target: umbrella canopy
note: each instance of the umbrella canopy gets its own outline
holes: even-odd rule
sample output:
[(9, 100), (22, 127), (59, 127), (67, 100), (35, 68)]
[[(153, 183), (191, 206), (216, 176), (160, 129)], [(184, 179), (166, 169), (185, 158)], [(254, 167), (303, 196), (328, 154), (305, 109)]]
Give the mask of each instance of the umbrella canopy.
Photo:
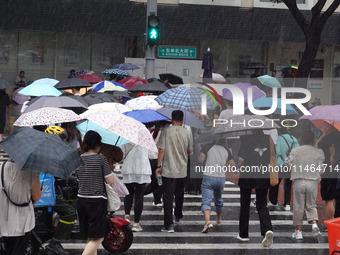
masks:
[(268, 118), (264, 116), (260, 115), (239, 115), (231, 118), (226, 121), (229, 121), (225, 124), (222, 124), (217, 127), (214, 133), (215, 134), (222, 134), (228, 136), (228, 133), (233, 136), (240, 135), (244, 135), (251, 134), (251, 130), (256, 130), (260, 129), (261, 130), (272, 129), (281, 128), (277, 124), (271, 121), (268, 121)]
[(78, 121), (82, 119), (77, 114), (70, 110), (60, 108), (50, 107), (46, 107), (44, 108), (39, 109), (26, 113), (22, 114), (16, 121), (13, 125), (16, 126), (20, 126), (25, 127), (43, 125), (47, 125), (59, 123)]
[[(252, 88), (253, 97), (253, 101), (261, 97), (265, 97), (266, 95), (264, 92), (257, 87), (252, 85), (248, 83), (237, 83), (232, 85), (240, 88), (244, 96), (244, 102), (247, 102), (248, 96), (248, 88)], [(228, 100), (233, 101), (233, 96), (230, 90), (226, 88), (225, 88), (221, 91), (223, 91), (223, 98), (227, 99)]]
[(43, 78), (36, 80), (32, 83), (29, 85), (44, 85), (44, 86), (48, 85), (51, 86), (55, 86), (58, 82), (59, 84), (59, 81), (55, 79), (47, 78)]
[(82, 108), (87, 109), (87, 107), (83, 104), (78, 101), (77, 100), (67, 96), (61, 96), (59, 97), (43, 97), (31, 104), (25, 111), (25, 113), (42, 108), (47, 107), (67, 108)]
[(130, 77), (131, 75), (131, 74), (123, 70), (119, 69), (107, 69), (105, 70), (101, 73), (107, 75), (114, 74), (121, 77)]
[[(220, 74), (216, 73), (212, 73), (212, 81), (217, 82), (227, 83), (226, 82), (226, 81), (224, 77)], [(198, 77), (200, 78), (204, 78), (204, 74), (203, 74)]]
[(61, 81), (54, 86), (55, 88), (60, 89), (64, 89), (79, 88), (90, 87), (91, 85), (90, 83), (82, 79), (70, 78)]
[(77, 150), (73, 149), (64, 143), (59, 137), (59, 136), (42, 132), (29, 128), (21, 128), (13, 133), (2, 142), (0, 144), (1, 148), (8, 153), (9, 157), (13, 159), (21, 170), (47, 173), (61, 178), (66, 179), (83, 163)]
[(103, 80), (98, 76), (94, 74), (86, 74), (84, 75), (80, 75), (75, 78), (80, 79), (81, 79), (86, 81), (91, 84), (94, 84), (99, 82)]
[(88, 69), (83, 69), (78, 71), (77, 71), (72, 74), (71, 77), (71, 78), (75, 78), (81, 75), (93, 74), (95, 72)]
[(125, 103), (126, 106), (133, 110), (137, 110), (152, 109), (157, 109), (162, 107), (163, 106), (159, 105), (157, 101), (155, 101), (155, 98), (158, 96), (140, 96), (142, 97), (135, 98), (130, 100)]
[[(123, 138), (123, 139), (127, 140), (123, 142), (129, 141), (137, 145), (139, 145), (152, 151), (158, 151), (152, 136), (146, 127), (141, 123), (134, 119), (124, 115), (116, 111), (101, 111), (101, 112), (93, 114), (87, 116), (83, 116), (91, 122), (97, 125), (97, 129), (90, 129), (90, 126), (88, 126), (87, 130), (93, 130), (98, 132), (102, 137), (102, 142), (113, 145), (119, 145), (123, 144), (119, 141)], [(85, 131), (78, 128), (82, 133)], [(81, 123), (84, 125), (87, 123)], [(105, 130), (105, 132), (101, 131)], [(109, 131), (109, 133), (106, 132)]]
[(119, 82), (129, 89), (133, 86), (135, 85), (149, 83), (146, 80), (142, 79), (139, 77), (126, 77), (126, 78), (119, 80)]
[(89, 106), (88, 102), (84, 99), (84, 97), (76, 95), (70, 94), (66, 94), (68, 95), (64, 95), (68, 97), (76, 100), (82, 104), (87, 107)]
[(29, 96), (24, 95), (20, 93), (19, 92), (25, 87), (22, 87), (14, 91), (13, 95), (13, 99), (16, 103), (21, 104), (22, 104), (27, 101), (31, 99), (31, 97)]
[(163, 93), (155, 99), (159, 104), (165, 107), (177, 108), (183, 110), (202, 110), (202, 101), (203, 95), (207, 95), (206, 101), (207, 109), (215, 109), (216, 106), (214, 100), (209, 96), (202, 90), (197, 88), (181, 86), (176, 88), (170, 89)]
[(97, 104), (107, 102), (119, 102), (112, 94), (95, 92), (89, 92), (82, 96), (83, 98), (87, 103), (89, 105)]
[[(184, 125), (196, 128), (203, 129), (204, 129), (204, 126), (201, 120), (198, 118), (192, 113), (188, 111), (184, 111)], [(156, 111), (165, 116), (170, 120), (171, 120), (172, 116), (172, 112), (177, 109), (165, 107), (161, 108)]]
[(119, 63), (121, 64), (117, 64), (111, 67), (111, 69), (129, 70), (141, 69), (139, 67), (131, 63)]
[(273, 88), (281, 88), (281, 85), (279, 81), (274, 77), (267, 75), (262, 75), (264, 76), (260, 76), (256, 78), (261, 82), (262, 85)]
[(127, 88), (121, 84), (117, 82), (113, 81), (105, 81), (107, 80), (94, 84), (92, 87), (92, 91), (95, 92), (102, 92), (100, 93), (107, 91), (123, 91), (127, 90)]
[(168, 80), (169, 83), (174, 84), (184, 84), (183, 79), (181, 77), (171, 73), (161, 73), (163, 74), (159, 74), (160, 79), (164, 81), (167, 80)]
[(317, 128), (323, 132), (325, 127), (327, 127), (326, 125), (327, 123), (333, 126), (338, 130), (340, 131), (340, 122), (335, 122), (320, 120), (311, 120), (311, 121)]
[[(272, 107), (273, 103), (273, 98), (271, 97), (261, 97), (252, 102), (253, 106), (257, 109), (262, 108), (268, 108)], [(287, 115), (291, 115), (298, 114), (298, 113), (294, 108), (292, 105), (288, 104), (286, 106), (286, 113)], [(277, 101), (276, 110), (272, 113), (277, 114), (281, 114), (281, 98), (278, 98)], [(245, 108), (248, 109), (248, 107)]]
[(323, 120), (333, 122), (340, 122), (340, 105), (321, 105), (314, 107), (308, 111), (312, 114), (310, 115), (304, 115), (300, 117), (300, 119), (319, 120)]
[(8, 81), (6, 79), (0, 78), (0, 89), (12, 90), (13, 88), (12, 84)]
[(105, 102), (105, 103), (96, 104), (89, 106), (88, 110), (81, 115), (83, 116), (87, 116), (93, 114), (98, 113), (102, 111), (115, 111), (119, 113), (123, 113), (131, 111), (132, 110), (128, 107), (119, 103), (109, 103)]
[(33, 83), (28, 86), (24, 88), (20, 91), (20, 94), (28, 96), (58, 96), (62, 94), (60, 91), (51, 85), (40, 83)]
[(212, 78), (212, 72), (214, 65), (213, 57), (213, 53), (209, 50), (204, 53), (202, 64), (202, 69), (204, 69), (204, 72), (201, 78)]
[[(126, 91), (114, 91), (111, 93), (115, 96), (120, 97), (126, 97), (131, 98), (131, 95)], [(110, 91), (106, 92), (109, 93), (110, 93)]]
[(171, 89), (171, 86), (164, 84), (164, 83), (157, 80), (154, 81), (150, 83), (135, 85), (131, 88), (128, 90), (131, 92), (164, 92), (169, 89)]
[(142, 123), (147, 123), (159, 121), (171, 121), (167, 117), (154, 110), (149, 109), (146, 109), (142, 110), (137, 110), (126, 112), (123, 114), (130, 117)]

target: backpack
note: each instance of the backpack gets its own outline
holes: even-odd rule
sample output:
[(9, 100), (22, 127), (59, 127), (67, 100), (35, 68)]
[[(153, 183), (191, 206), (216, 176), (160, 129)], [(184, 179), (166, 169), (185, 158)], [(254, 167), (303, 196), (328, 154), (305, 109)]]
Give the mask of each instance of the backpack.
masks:
[(279, 155), (279, 156), (284, 163), (284, 165), (286, 165), (289, 159), (289, 157), (290, 153), (293, 148), (294, 144), (294, 138), (293, 136), (289, 134), (289, 135), (292, 140), (292, 144), (290, 145), (285, 137), (282, 134), (281, 136), (285, 141), (288, 147), (288, 149), (286, 153), (285, 158), (282, 157), (282, 155)]

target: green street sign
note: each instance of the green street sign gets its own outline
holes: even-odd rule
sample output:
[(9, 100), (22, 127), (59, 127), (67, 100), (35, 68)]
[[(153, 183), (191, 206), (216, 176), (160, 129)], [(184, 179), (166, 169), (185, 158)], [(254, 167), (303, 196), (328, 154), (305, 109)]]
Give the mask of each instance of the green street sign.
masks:
[(193, 59), (197, 58), (197, 51), (196, 47), (190, 47), (172, 46), (159, 46), (158, 49), (158, 57), (161, 58), (176, 58)]

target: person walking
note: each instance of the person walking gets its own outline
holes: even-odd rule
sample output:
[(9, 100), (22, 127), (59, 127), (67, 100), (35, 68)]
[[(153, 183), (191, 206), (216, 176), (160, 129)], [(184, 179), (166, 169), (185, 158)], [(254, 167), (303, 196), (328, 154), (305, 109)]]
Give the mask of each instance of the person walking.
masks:
[[(256, 195), (256, 208), (259, 215), (261, 234), (264, 238), (262, 242), (262, 247), (268, 247), (272, 244), (274, 235), (267, 205), (267, 197), (268, 189), (270, 186), (269, 171), (261, 173), (261, 168), (259, 173), (250, 173), (243, 171), (241, 171), (239, 179), (240, 193), (240, 200), (241, 204), (239, 222), (239, 235), (236, 237), (243, 242), (249, 241), (249, 217), (251, 193), (252, 189), (255, 189)], [(259, 168), (262, 166), (268, 166), (270, 163), (270, 147), (274, 145), (270, 136), (266, 135), (260, 130), (253, 130), (253, 135), (241, 136), (241, 143), (239, 153), (239, 166), (244, 169), (251, 167), (258, 166)]]
[(187, 174), (187, 168), (188, 156), (191, 152), (193, 147), (192, 135), (187, 129), (183, 127), (183, 119), (184, 115), (182, 111), (178, 110), (172, 111), (172, 126), (169, 127), (163, 130), (158, 141), (157, 146), (159, 148), (158, 155), (158, 164), (155, 176), (162, 175), (163, 185), (163, 196), (164, 218), (164, 226), (160, 231), (172, 233), (175, 232), (173, 224), (173, 201), (175, 195), (175, 204), (176, 204), (174, 212), (175, 216), (175, 223), (178, 224), (183, 216), (182, 210), (184, 199), (184, 191), (185, 181)]
[(78, 178), (79, 186), (77, 204), (77, 208), (80, 226), (80, 233), (88, 240), (82, 255), (95, 255), (99, 246), (104, 239), (106, 228), (107, 202), (107, 195), (104, 181), (108, 184), (114, 184), (114, 176), (110, 169), (108, 162), (105, 157), (98, 154), (101, 147), (101, 137), (96, 131), (88, 131), (85, 135), (83, 141), (83, 150), (86, 152), (81, 155), (84, 164), (77, 169), (76, 173)]
[[(11, 102), (10, 98), (6, 92), (6, 89), (0, 89), (0, 143), (3, 139), (3, 134), (5, 129), (7, 115), (11, 114), (10, 113), (11, 111)], [(6, 116), (6, 112), (7, 114)], [(0, 149), (1, 151), (1, 147)], [(7, 108), (7, 111), (6, 110)]]
[(132, 227), (132, 232), (137, 232), (142, 231), (140, 221), (143, 209), (144, 192), (146, 184), (151, 182), (151, 168), (149, 160), (150, 153), (148, 149), (142, 147), (131, 143), (120, 146), (121, 150), (122, 149), (124, 157), (122, 166), (121, 171), (123, 177), (123, 181), (129, 193), (124, 199), (125, 219), (130, 221), (130, 213), (133, 203), (133, 199), (135, 199), (134, 212), (134, 223)]
[(7, 255), (22, 255), (26, 254), (26, 250), (30, 237), (31, 239), (30, 232), (35, 228), (35, 218), (33, 205), (40, 200), (42, 193), (39, 178), (39, 173), (27, 171), (22, 171), (13, 160), (10, 159), (0, 165), (1, 176), (0, 189), (1, 187), (0, 196), (1, 205), (0, 208), (0, 219), (1, 225), (0, 230), (0, 234), (3, 238), (6, 252)]
[(202, 210), (205, 220), (205, 224), (201, 232), (204, 233), (208, 233), (210, 228), (214, 227), (213, 226), (210, 220), (211, 206), (212, 199), (214, 195), (214, 198), (217, 217), (216, 222), (218, 226), (222, 224), (222, 217), (223, 200), (222, 196), (225, 185), (226, 177), (226, 171), (222, 171), (227, 166), (235, 166), (235, 163), (230, 152), (225, 148), (226, 143), (225, 139), (220, 139), (207, 151), (201, 151), (198, 161), (202, 163), (206, 160), (205, 168), (203, 172), (202, 189)]
[(323, 173), (323, 164), (325, 157), (323, 151), (314, 147), (314, 133), (310, 130), (306, 130), (301, 137), (301, 146), (293, 149), (290, 153), (288, 163), (291, 167), (291, 178), (294, 182), (293, 191), (293, 223), (296, 227), (295, 231), (292, 235), (292, 237), (299, 240), (303, 239), (301, 228), (303, 221), (304, 213), (305, 211), (308, 223), (312, 224), (312, 231), (315, 235), (319, 235), (318, 220), (318, 216), (316, 202), (318, 191), (318, 184), (321, 179), (320, 173)]

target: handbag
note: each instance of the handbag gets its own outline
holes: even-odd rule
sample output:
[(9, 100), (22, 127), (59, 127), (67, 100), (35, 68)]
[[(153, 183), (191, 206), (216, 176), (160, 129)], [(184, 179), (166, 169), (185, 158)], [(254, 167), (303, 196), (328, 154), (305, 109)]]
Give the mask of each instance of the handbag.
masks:
[(277, 156), (275, 151), (274, 144), (271, 138), (272, 137), (269, 137), (270, 143), (270, 186), (275, 186), (279, 184), (279, 176), (277, 164)]
[(104, 181), (107, 195), (107, 211), (109, 212), (113, 212), (119, 210), (121, 203), (119, 195), (114, 191), (113, 187), (105, 182)]
[(115, 178), (114, 184), (112, 184), (112, 186), (114, 190), (119, 196), (120, 197), (126, 197), (124, 196), (129, 195), (129, 191), (128, 190), (122, 181), (118, 177), (114, 172), (113, 174)]

